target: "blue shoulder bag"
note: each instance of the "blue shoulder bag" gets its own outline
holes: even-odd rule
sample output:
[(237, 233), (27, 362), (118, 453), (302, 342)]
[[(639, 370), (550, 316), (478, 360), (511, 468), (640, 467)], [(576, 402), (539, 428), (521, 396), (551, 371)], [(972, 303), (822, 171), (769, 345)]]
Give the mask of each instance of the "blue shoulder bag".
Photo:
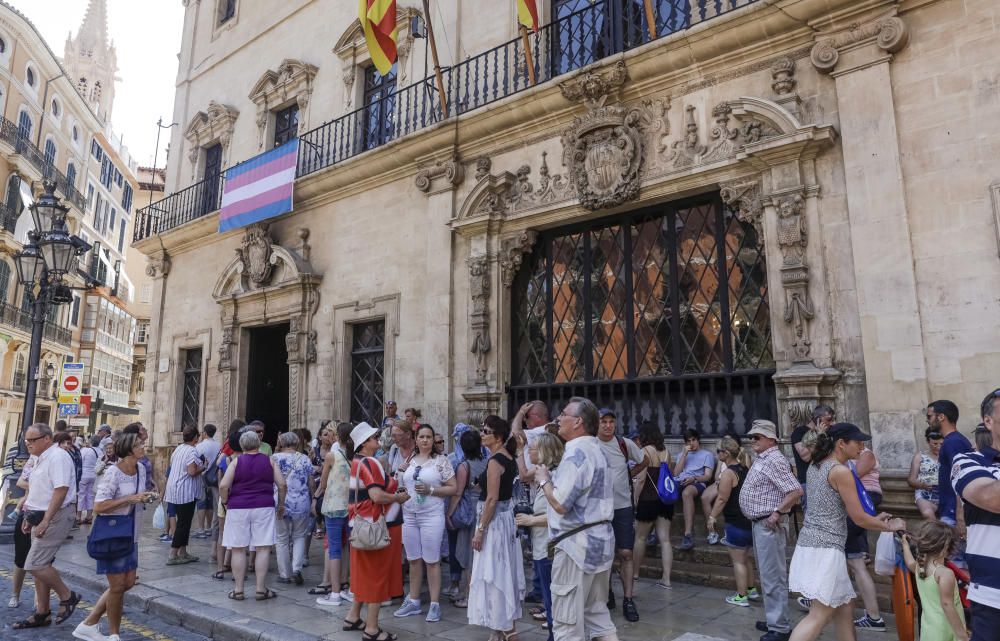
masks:
[[(134, 544), (135, 522), (135, 504), (127, 515), (98, 515), (94, 520), (91, 532), (87, 541), (87, 551), (89, 556), (96, 560), (110, 561), (124, 557), (132, 553)], [(139, 488), (139, 472), (137, 468), (136, 473), (136, 494)]]
[(680, 490), (675, 478), (671, 472), (669, 462), (661, 462), (656, 487), (658, 496), (661, 502), (666, 505), (672, 505), (680, 498)]
[(859, 500), (864, 511), (871, 516), (877, 516), (877, 510), (872, 500), (868, 494), (856, 472), (852, 464), (850, 467), (854, 479)]

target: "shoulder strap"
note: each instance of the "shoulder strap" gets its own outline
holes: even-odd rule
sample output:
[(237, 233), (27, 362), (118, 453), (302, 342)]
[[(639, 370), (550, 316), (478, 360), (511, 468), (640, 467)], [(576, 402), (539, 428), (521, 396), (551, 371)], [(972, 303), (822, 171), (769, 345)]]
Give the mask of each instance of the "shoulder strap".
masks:
[(627, 462), (629, 457), (627, 447), (624, 438), (619, 436), (615, 436), (620, 449)]

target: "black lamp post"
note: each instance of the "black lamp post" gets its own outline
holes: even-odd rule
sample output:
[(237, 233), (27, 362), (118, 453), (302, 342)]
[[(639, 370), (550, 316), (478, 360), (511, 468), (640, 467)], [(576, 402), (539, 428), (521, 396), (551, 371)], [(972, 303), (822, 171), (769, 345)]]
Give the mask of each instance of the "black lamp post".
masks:
[[(28, 378), (25, 391), (23, 415), (18, 435), (18, 449), (12, 465), (14, 472), (18, 474), (28, 456), (24, 436), (26, 429), (33, 423), (38, 382), (41, 345), (48, 307), (72, 301), (71, 287), (64, 282), (64, 276), (71, 271), (76, 258), (90, 250), (90, 244), (67, 231), (66, 218), (69, 208), (61, 204), (54, 194), (55, 182), (45, 180), (43, 195), (29, 207), (35, 229), (28, 233), (29, 242), (14, 257), (18, 280), (28, 293), (32, 306), (32, 327), (28, 363)], [(12, 527), (13, 523), (10, 502), (21, 493), (16, 487), (13, 473), (5, 481), (7, 492), (0, 528), (0, 541)]]

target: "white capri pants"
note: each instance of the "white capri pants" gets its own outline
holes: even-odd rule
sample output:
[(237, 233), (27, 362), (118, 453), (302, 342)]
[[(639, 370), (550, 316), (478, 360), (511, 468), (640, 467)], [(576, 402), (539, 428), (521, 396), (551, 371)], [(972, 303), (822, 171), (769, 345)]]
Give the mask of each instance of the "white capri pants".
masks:
[(445, 516), (442, 504), (427, 510), (413, 511), (404, 510), (404, 519), (402, 533), (402, 539), (405, 552), (408, 561), (422, 560), (427, 563), (439, 563), (441, 558), (441, 543), (445, 528)]

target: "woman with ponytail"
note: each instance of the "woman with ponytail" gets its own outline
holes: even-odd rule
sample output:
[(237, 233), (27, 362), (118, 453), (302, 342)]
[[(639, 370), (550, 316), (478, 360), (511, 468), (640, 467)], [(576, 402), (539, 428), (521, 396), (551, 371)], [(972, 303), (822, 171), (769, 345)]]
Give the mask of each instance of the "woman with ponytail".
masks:
[(753, 562), (750, 553), (753, 544), (752, 523), (742, 512), (739, 503), (739, 495), (749, 470), (750, 462), (749, 455), (732, 436), (726, 436), (720, 442), (717, 449), (718, 460), (725, 465), (718, 482), (718, 494), (707, 520), (707, 526), (710, 532), (715, 532), (715, 520), (721, 513), (725, 518), (725, 537), (723, 541), (728, 548), (734, 571), (737, 590), (735, 594), (726, 597), (726, 603), (743, 607), (749, 607), (749, 600), (758, 600), (761, 596), (753, 583), (754, 575)]
[(905, 529), (905, 522), (886, 513), (871, 517), (862, 506), (854, 475), (846, 463), (859, 456), (870, 436), (861, 432), (856, 425), (839, 422), (817, 437), (807, 474), (807, 490), (809, 505), (793, 556), (789, 572), (789, 591), (800, 593), (811, 602), (809, 613), (793, 630), (790, 641), (815, 641), (832, 618), (837, 638), (854, 638), (853, 601), (855, 594), (849, 577), (845, 548), (848, 515), (859, 527), (880, 532), (893, 532)]

